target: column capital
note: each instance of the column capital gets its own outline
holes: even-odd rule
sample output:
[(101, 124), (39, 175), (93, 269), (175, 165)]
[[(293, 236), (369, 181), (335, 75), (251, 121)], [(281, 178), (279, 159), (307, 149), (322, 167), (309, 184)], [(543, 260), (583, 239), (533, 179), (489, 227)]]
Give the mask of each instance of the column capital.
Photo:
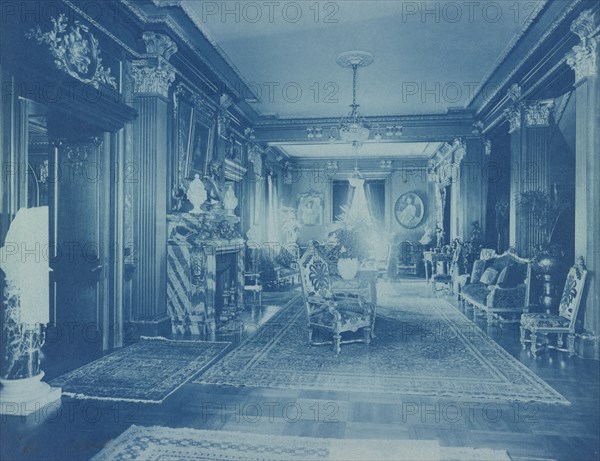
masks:
[(581, 43), (573, 47), (572, 51), (567, 54), (567, 64), (575, 71), (575, 83), (577, 84), (585, 78), (597, 75), (597, 65), (598, 43), (599, 39), (597, 35), (600, 28), (599, 22), (597, 16), (590, 10), (585, 10), (579, 16), (571, 25), (570, 30), (580, 38)]
[(143, 33), (142, 38), (146, 47), (146, 53), (156, 56), (159, 56), (167, 60), (178, 51), (177, 45), (170, 37), (166, 35), (148, 31)]
[(176, 73), (174, 67), (160, 58), (158, 59), (148, 59), (132, 61), (132, 73), (134, 84), (134, 93), (145, 93), (159, 95), (167, 99), (171, 84), (175, 81)]
[(509, 123), (509, 134), (521, 128), (521, 104), (515, 104), (505, 109), (504, 114)]
[(543, 100), (529, 101), (524, 104), (524, 118), (526, 127), (546, 127), (550, 125), (550, 121), (551, 111), (554, 106), (554, 102), (551, 98), (547, 100)]

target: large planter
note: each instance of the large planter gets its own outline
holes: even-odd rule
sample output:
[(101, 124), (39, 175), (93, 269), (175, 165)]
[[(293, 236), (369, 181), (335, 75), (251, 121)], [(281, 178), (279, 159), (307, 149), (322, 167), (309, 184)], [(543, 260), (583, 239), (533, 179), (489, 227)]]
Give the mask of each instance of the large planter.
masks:
[(547, 313), (553, 314), (557, 314), (557, 309), (559, 301), (555, 277), (558, 269), (560, 268), (564, 254), (559, 247), (552, 245), (541, 245), (536, 251), (534, 268), (538, 277), (543, 282), (543, 292), (540, 297), (539, 301), (541, 306), (545, 309)]
[(358, 258), (340, 258), (337, 263), (338, 272), (344, 280), (351, 280), (355, 278), (358, 272), (360, 264)]

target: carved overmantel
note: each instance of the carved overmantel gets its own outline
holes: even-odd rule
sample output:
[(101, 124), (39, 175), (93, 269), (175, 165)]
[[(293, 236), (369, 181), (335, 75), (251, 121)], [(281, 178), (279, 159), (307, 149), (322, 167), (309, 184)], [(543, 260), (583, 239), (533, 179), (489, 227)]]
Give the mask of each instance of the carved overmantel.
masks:
[(243, 301), (245, 241), (241, 236), (239, 227), (240, 217), (214, 213), (195, 214), (181, 213), (168, 214), (168, 263), (167, 268), (168, 290), (168, 312), (171, 319), (173, 333), (183, 334), (187, 333), (198, 334), (214, 331), (221, 321), (215, 308), (217, 299), (223, 293), (217, 293), (217, 256), (226, 253), (236, 255), (236, 279), (234, 296), (235, 310), (243, 309)]

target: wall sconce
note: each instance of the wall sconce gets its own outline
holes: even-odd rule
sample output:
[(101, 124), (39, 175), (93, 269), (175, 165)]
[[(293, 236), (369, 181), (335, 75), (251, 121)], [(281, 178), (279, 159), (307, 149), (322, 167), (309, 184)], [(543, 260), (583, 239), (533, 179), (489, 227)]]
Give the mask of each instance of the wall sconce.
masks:
[(309, 139), (318, 138), (322, 138), (323, 136), (322, 130), (323, 131), (322, 127), (308, 127), (306, 131), (307, 131), (307, 136)]
[(332, 127), (330, 131), (330, 134), (328, 138), (329, 143), (332, 144), (336, 142), (337, 140), (337, 135), (336, 128), (334, 127)]
[(328, 174), (333, 175), (338, 171), (339, 166), (337, 161), (327, 161), (325, 165), (325, 170)]
[(284, 174), (283, 178), (284, 184), (289, 185), (293, 183), (293, 176), (292, 172), (293, 170), (292, 166), (290, 162), (286, 162), (284, 166)]
[(398, 137), (402, 135), (402, 133), (403, 127), (399, 125), (395, 125), (391, 126), (387, 126), (386, 129), (386, 136), (389, 137)]
[(375, 125), (374, 132), (374, 139), (376, 142), (380, 142), (382, 139), (381, 131), (379, 125)]

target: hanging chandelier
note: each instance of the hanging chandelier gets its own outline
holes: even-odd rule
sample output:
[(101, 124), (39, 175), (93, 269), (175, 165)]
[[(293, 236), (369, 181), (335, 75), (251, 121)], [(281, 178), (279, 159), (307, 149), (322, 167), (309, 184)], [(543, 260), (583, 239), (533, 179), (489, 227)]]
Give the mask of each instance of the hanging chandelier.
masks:
[[(341, 141), (351, 144), (356, 148), (361, 146), (370, 136), (370, 128), (364, 121), (357, 110), (360, 106), (357, 102), (356, 98), (357, 88), (357, 75), (359, 67), (365, 67), (371, 64), (374, 59), (371, 53), (363, 51), (349, 51), (341, 54), (337, 57), (336, 61), (339, 66), (352, 69), (353, 77), (353, 97), (348, 116), (341, 119), (337, 128), (337, 132)], [(333, 134), (329, 137), (331, 142), (335, 142), (336, 138)]]

